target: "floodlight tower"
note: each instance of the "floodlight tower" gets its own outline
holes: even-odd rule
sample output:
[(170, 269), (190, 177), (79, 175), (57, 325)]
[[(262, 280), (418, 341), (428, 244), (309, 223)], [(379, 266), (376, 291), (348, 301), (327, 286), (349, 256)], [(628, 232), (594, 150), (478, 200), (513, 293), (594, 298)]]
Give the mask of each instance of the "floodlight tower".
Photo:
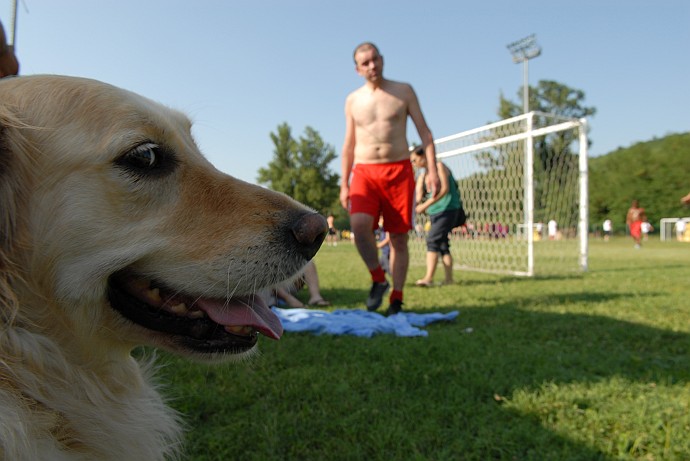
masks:
[(541, 53), (541, 49), (536, 42), (535, 33), (529, 36), (509, 44), (507, 46), (511, 53), (513, 58), (513, 62), (517, 63), (524, 62), (524, 69), (523, 102), (523, 109), (524, 113), (529, 112), (529, 98), (528, 75), (528, 61), (539, 56)]

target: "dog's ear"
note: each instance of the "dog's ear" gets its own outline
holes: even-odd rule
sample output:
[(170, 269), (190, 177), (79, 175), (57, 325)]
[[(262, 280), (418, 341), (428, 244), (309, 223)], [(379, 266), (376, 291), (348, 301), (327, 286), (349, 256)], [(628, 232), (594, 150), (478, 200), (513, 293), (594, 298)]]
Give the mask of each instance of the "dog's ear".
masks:
[(21, 192), (17, 189), (18, 181), (16, 168), (17, 160), (12, 150), (9, 138), (11, 129), (17, 126), (16, 119), (0, 104), (0, 322), (11, 322), (17, 312), (18, 304), (13, 288), (14, 282), (19, 276), (17, 269), (12, 257), (16, 242), (18, 194)]

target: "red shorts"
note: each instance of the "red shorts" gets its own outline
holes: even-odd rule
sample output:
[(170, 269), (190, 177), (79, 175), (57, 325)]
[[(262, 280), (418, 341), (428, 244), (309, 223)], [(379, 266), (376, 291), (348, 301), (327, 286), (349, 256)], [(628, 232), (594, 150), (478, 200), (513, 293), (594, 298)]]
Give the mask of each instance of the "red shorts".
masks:
[(635, 221), (630, 224), (630, 233), (632, 237), (636, 238), (640, 238), (641, 234), (641, 227), (642, 221)]
[(414, 204), (415, 182), (412, 166), (410, 161), (406, 159), (397, 162), (387, 163), (365, 164), (358, 163), (354, 165), (350, 183), (350, 214), (359, 213), (364, 213), (374, 217), (374, 228), (378, 228), (378, 216), (383, 216), (385, 230), (392, 233), (406, 233), (413, 228), (414, 216)]

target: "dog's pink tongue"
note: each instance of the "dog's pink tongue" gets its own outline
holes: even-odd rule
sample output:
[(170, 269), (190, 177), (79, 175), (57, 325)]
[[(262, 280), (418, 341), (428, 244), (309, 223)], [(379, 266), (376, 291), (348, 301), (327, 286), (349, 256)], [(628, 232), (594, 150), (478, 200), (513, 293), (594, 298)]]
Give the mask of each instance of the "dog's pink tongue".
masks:
[(214, 322), (224, 326), (234, 326), (238, 327), (245, 326), (252, 327), (260, 333), (268, 337), (276, 340), (280, 338), (283, 332), (283, 327), (279, 319), (259, 296), (252, 296), (251, 299), (247, 297), (243, 298), (233, 298), (227, 303), (215, 300), (201, 299), (194, 304), (205, 312)]

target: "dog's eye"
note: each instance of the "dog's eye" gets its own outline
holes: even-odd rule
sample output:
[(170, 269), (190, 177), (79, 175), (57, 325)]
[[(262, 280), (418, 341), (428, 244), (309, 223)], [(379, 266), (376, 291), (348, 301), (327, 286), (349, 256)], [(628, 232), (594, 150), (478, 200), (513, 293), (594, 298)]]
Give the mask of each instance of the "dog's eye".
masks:
[(156, 150), (159, 148), (155, 144), (146, 144), (138, 146), (134, 149), (128, 154), (128, 158), (129, 162), (138, 166), (142, 168), (149, 168), (155, 166), (157, 160), (156, 156), (157, 156)]
[(175, 165), (174, 156), (157, 144), (151, 143), (143, 143), (132, 149), (119, 158), (116, 162), (119, 166), (130, 172), (140, 175), (164, 174), (171, 171)]

